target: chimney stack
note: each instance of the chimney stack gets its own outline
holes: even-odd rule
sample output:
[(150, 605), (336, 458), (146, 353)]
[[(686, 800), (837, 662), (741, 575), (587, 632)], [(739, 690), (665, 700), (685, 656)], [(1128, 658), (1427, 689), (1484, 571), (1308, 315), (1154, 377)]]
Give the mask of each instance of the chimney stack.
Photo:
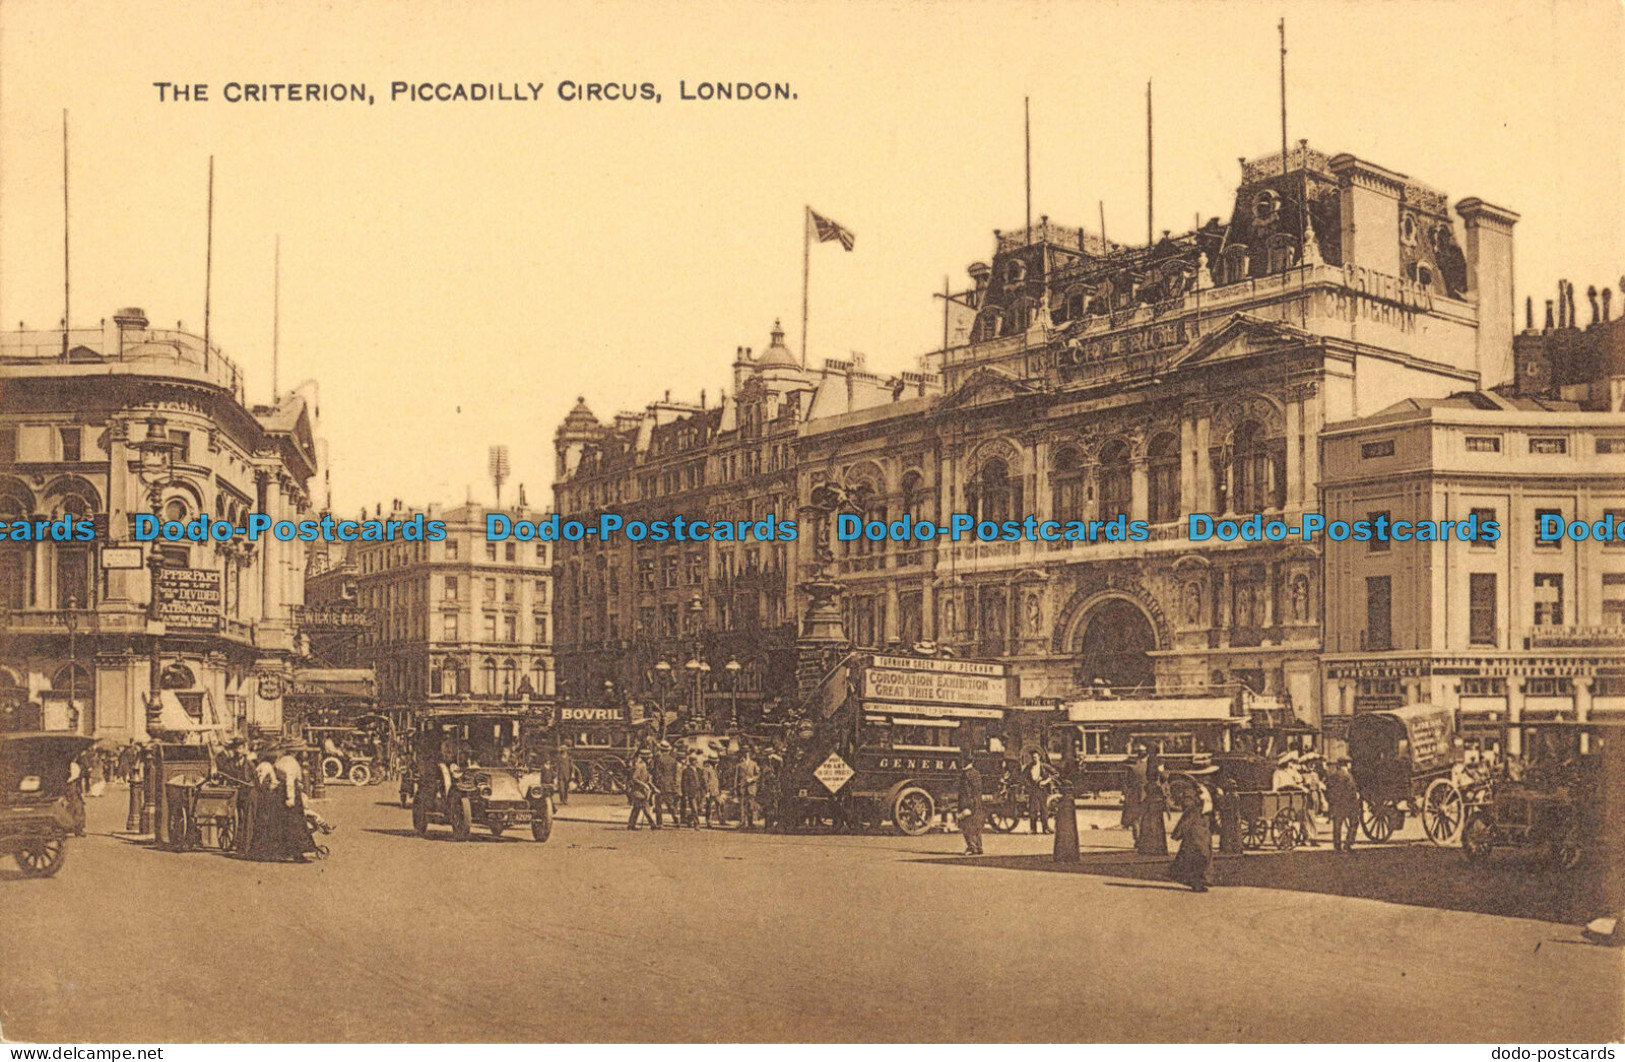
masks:
[(1458, 201), (1455, 208), (1465, 225), (1465, 252), (1471, 278), (1471, 287), (1478, 297), (1477, 366), (1480, 378), (1479, 386), (1488, 389), (1512, 378), (1512, 340), (1516, 327), (1513, 229), (1520, 217), (1516, 213), (1472, 197)]

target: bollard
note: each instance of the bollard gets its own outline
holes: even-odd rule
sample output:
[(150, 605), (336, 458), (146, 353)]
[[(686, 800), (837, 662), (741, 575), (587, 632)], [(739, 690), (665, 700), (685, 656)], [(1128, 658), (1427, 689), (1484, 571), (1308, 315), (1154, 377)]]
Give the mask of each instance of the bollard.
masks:
[(1057, 863), (1076, 863), (1080, 861), (1080, 852), (1076, 813), (1076, 787), (1071, 778), (1065, 778), (1060, 785), (1062, 798), (1055, 817), (1053, 861)]
[(133, 776), (127, 780), (129, 795), (127, 817), (124, 832), (134, 834), (140, 832), (140, 821), (143, 802), (141, 793), (143, 788)]

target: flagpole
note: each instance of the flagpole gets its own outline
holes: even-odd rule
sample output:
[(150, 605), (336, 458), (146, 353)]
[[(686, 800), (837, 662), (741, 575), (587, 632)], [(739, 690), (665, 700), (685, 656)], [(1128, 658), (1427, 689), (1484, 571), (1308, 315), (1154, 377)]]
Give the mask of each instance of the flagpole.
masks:
[(810, 206), (804, 206), (803, 228), (804, 242), (803, 269), (803, 292), (801, 346), (802, 367), (807, 369), (808, 363), (807, 341), (810, 265), (810, 245), (811, 215)]

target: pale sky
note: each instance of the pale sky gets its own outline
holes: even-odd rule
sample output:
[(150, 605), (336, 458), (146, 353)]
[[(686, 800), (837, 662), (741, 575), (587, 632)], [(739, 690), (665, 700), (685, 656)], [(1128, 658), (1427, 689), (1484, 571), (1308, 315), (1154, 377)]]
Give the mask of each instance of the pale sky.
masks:
[[(1289, 135), (1328, 152), (1348, 151), (1462, 198), (1473, 195), (1517, 211), (1517, 294), (1547, 298), (1559, 276), (1585, 287), (1620, 284), (1625, 262), (1625, 26), (1620, 3), (642, 3), (286, 2), (137, 5), (52, 0), (0, 0), (0, 323), (53, 328), (61, 313), (61, 110), (70, 110), (74, 324), (91, 326), (120, 306), (141, 305), (155, 324), (202, 331), (207, 157), (216, 156), (213, 337), (246, 371), (252, 401), (270, 396), (273, 239), (282, 239), (281, 384), (318, 378), (338, 509), (399, 497), (415, 503), (488, 497), (486, 445), (505, 442), (532, 502), (549, 500), (553, 430), (579, 393), (601, 417), (661, 397), (717, 400), (736, 346), (764, 347), (775, 316), (799, 345), (803, 203), (852, 229), (857, 250), (814, 247), (810, 344), (814, 360), (862, 351), (877, 371), (907, 370), (941, 339), (939, 289), (991, 254), (991, 230), (1022, 224), (1022, 96), (1032, 96), (1034, 214), (1093, 228), (1100, 199), (1113, 240), (1143, 240), (1145, 225), (1144, 84), (1156, 81), (1156, 229), (1229, 214), (1239, 158), (1279, 150), (1276, 18), (1287, 17)], [(540, 103), (388, 103), (391, 80), (545, 84)], [(226, 82), (365, 82), (377, 103), (224, 103)], [(794, 102), (682, 103), (678, 81), (788, 81)], [(662, 103), (560, 102), (554, 89), (561, 80), (655, 83)], [(209, 103), (159, 103), (154, 81), (210, 83)]]

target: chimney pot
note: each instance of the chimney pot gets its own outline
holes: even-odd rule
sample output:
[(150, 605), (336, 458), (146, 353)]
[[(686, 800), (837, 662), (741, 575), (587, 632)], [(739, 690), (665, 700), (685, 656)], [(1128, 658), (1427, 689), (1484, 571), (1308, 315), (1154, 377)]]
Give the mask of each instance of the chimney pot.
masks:
[(1545, 316), (1544, 331), (1549, 332), (1553, 330), (1554, 326), (1554, 301), (1549, 299), (1545, 301)]
[(1604, 287), (1601, 291), (1601, 299), (1602, 321), (1606, 323), (1611, 319), (1611, 298), (1612, 292), (1610, 288)]

